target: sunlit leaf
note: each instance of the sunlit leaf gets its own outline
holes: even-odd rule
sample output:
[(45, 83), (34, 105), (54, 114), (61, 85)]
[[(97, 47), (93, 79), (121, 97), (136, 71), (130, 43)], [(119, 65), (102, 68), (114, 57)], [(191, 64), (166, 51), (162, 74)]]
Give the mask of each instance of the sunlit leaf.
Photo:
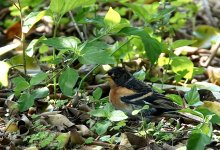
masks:
[(60, 50), (62, 49), (75, 50), (77, 47), (78, 42), (79, 44), (79, 40), (77, 38), (73, 37), (56, 37), (54, 38), (50, 38), (46, 40), (44, 40), (41, 42), (47, 45), (47, 46), (51, 46), (55, 48), (56, 49)]
[(175, 73), (187, 79), (191, 79), (193, 74), (193, 69), (194, 65), (192, 61), (188, 58), (184, 56), (180, 56), (182, 57), (173, 57), (172, 60), (171, 64), (172, 70)]
[(131, 27), (126, 27), (122, 29), (119, 33), (125, 34), (128, 35), (132, 35), (139, 36), (141, 39), (144, 45), (147, 57), (149, 58), (152, 64), (154, 64), (157, 60), (162, 51), (162, 44), (155, 39), (151, 37), (150, 36), (144, 29), (142, 29)]
[(194, 46), (202, 48), (209, 48), (212, 44), (213, 43), (220, 39), (220, 30), (211, 26), (205, 25), (199, 25), (201, 26), (197, 26), (193, 34), (195, 35), (195, 40), (197, 40), (197, 41), (194, 45)]
[(24, 19), (24, 23), (22, 27), (22, 32), (24, 33), (28, 33), (28, 31), (32, 28), (34, 24), (38, 22), (46, 13), (46, 11), (43, 11), (39, 12), (32, 12)]
[(116, 110), (112, 112), (110, 118), (109, 116), (109, 120), (114, 121), (119, 121), (124, 120), (128, 118), (127, 114), (126, 116), (125, 113), (123, 111), (119, 110)]
[(5, 86), (5, 87), (8, 86), (8, 72), (11, 66), (7, 63), (2, 61), (0, 61), (0, 69), (1, 67), (0, 76), (0, 85)]
[(171, 46), (174, 50), (175, 49), (179, 47), (186, 46), (190, 45), (196, 42), (195, 40), (178, 40), (174, 42)]
[(113, 7), (110, 7), (106, 15), (105, 16), (104, 21), (108, 26), (112, 26), (120, 23), (121, 19), (121, 18), (120, 14), (113, 9), (111, 8)]

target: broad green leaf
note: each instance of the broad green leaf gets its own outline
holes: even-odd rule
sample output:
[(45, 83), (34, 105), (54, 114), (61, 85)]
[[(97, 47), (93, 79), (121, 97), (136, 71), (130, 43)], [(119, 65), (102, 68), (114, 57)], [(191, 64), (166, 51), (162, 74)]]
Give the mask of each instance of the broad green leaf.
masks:
[(59, 78), (59, 84), (60, 88), (64, 95), (71, 96), (73, 95), (73, 88), (75, 85), (77, 81), (79, 76), (77, 71), (73, 69), (68, 67), (61, 75)]
[(46, 11), (43, 11), (39, 12), (32, 12), (24, 19), (24, 23), (22, 27), (22, 32), (24, 33), (28, 33), (28, 31), (32, 28), (35, 23), (36, 23), (45, 15)]
[(40, 73), (39, 73), (35, 75), (35, 76), (31, 78), (30, 83), (30, 85), (36, 85), (40, 83), (47, 78), (47, 73), (42, 73), (44, 72)]
[(183, 102), (182, 98), (178, 95), (174, 94), (167, 94), (166, 97), (167, 97), (174, 102), (181, 106), (183, 106)]
[(34, 90), (34, 91), (31, 92), (32, 97), (34, 97), (34, 99), (40, 98), (44, 98), (49, 95), (49, 89), (46, 87), (42, 87), (44, 88), (39, 88)]
[(77, 38), (73, 37), (56, 37), (54, 38), (50, 38), (46, 40), (44, 40), (41, 42), (47, 45), (47, 46), (51, 46), (55, 48), (56, 49), (60, 50), (62, 49), (75, 50), (77, 47), (78, 42), (79, 44), (79, 40)]
[(79, 61), (83, 64), (114, 64), (115, 62), (115, 60), (113, 56), (111, 56), (110, 52), (104, 49), (103, 51), (103, 45), (99, 45), (99, 42), (93, 42), (88, 44), (80, 51)]
[(119, 110), (114, 110), (111, 114), (111, 116), (109, 118), (110, 121), (120, 121), (124, 120), (128, 118), (127, 114), (126, 116), (125, 113), (123, 111)]
[(155, 39), (151, 37), (150, 36), (148, 33), (146, 33), (144, 29), (142, 29), (131, 27), (126, 27), (122, 29), (119, 33), (125, 34), (128, 35), (132, 35), (139, 36), (141, 39), (144, 45), (147, 56), (153, 65), (158, 59), (158, 58), (162, 51), (162, 44)]
[(113, 7), (110, 7), (107, 13), (104, 18), (104, 20), (105, 24), (109, 26), (113, 26), (119, 24), (121, 20), (121, 18), (120, 14), (113, 9), (111, 8)]
[(59, 14), (61, 14), (61, 10), (63, 9), (65, 4), (65, 0), (51, 0), (49, 8), (52, 12)]
[(197, 26), (193, 34), (194, 34), (195, 38), (196, 41), (197, 39), (197, 41), (194, 45), (194, 46), (202, 48), (209, 48), (211, 45), (213, 43), (220, 39), (220, 30), (211, 26), (205, 25), (199, 25), (201, 26)]
[(103, 135), (108, 129), (112, 124), (110, 121), (101, 121), (103, 122), (99, 121), (101, 122), (97, 122), (93, 128), (95, 130), (98, 135)]
[(179, 47), (186, 46), (190, 45), (196, 42), (195, 40), (178, 40), (176, 41), (171, 45), (172, 49), (175, 49)]
[(211, 138), (208, 136), (204, 134), (200, 133), (194, 133), (192, 134), (191, 134), (187, 143), (187, 149), (190, 150), (204, 150), (206, 145), (210, 143), (211, 142)]
[[(38, 64), (37, 63), (36, 59), (31, 57), (26, 56), (27, 73), (32, 73), (34, 69), (34, 72), (39, 71), (40, 71), (40, 68)], [(24, 55), (21, 54), (17, 55), (9, 59), (11, 60), (7, 61), (13, 66), (19, 65), (23, 64), (23, 56)], [(24, 70), (23, 66), (17, 66), (19, 67), (14, 67), (17, 69), (21, 71), (25, 71)]]
[(184, 96), (184, 97), (186, 100), (188, 104), (188, 105), (193, 106), (197, 105), (198, 103), (199, 101), (200, 103), (200, 96), (196, 87), (197, 86), (193, 86), (190, 90), (191, 91), (187, 91)]
[(102, 94), (102, 89), (98, 87), (98, 88), (95, 89), (95, 92), (94, 90), (92, 94), (94, 98), (94, 99), (99, 100), (101, 98)]
[(27, 110), (32, 106), (33, 106), (34, 102), (34, 98), (31, 94), (27, 93), (23, 93), (18, 100), (18, 106), (20, 111), (23, 112)]
[(8, 64), (8, 63), (1, 61), (0, 62), (0, 69), (1, 67), (0, 76), (0, 85), (5, 86), (5, 87), (8, 86), (8, 72), (11, 66), (11, 65)]
[(172, 60), (171, 65), (172, 71), (178, 75), (179, 75), (185, 78), (186, 79), (191, 79), (193, 74), (193, 69), (194, 65), (190, 59), (184, 56), (179, 56), (177, 57), (173, 57)]
[(17, 78), (13, 78), (12, 81), (12, 82), (15, 86), (14, 91), (15, 91), (15, 95), (17, 96), (23, 91), (29, 88), (30, 86), (28, 82), (22, 77), (15, 77)]
[(61, 15), (62, 16), (67, 12), (72, 10), (78, 7), (94, 4), (96, 0), (51, 0), (50, 6), (49, 9), (53, 12)]

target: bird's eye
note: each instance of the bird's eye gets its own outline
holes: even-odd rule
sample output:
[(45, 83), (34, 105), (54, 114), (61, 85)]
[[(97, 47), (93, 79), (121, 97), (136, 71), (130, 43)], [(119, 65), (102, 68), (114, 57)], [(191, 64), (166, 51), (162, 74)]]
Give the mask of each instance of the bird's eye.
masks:
[(110, 75), (113, 77), (115, 77), (115, 74), (113, 73)]

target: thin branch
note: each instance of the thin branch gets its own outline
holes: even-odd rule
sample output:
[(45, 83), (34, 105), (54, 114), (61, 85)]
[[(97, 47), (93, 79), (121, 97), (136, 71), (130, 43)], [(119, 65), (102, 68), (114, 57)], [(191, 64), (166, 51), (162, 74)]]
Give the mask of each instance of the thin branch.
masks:
[(83, 35), (83, 32), (81, 32), (77, 24), (76, 23), (76, 22), (71, 11), (69, 11), (69, 14), (74, 26), (75, 26), (76, 30), (77, 31), (79, 35), (83, 42), (84, 40), (85, 42), (85, 39)]

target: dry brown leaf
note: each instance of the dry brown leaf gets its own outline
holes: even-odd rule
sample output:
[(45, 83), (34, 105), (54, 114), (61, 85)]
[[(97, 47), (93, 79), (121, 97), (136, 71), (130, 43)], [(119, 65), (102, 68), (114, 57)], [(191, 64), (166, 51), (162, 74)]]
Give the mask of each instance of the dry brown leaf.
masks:
[(213, 67), (209, 66), (207, 69), (208, 76), (211, 82), (215, 84), (220, 85), (220, 68), (218, 67)]
[(46, 119), (51, 125), (56, 126), (57, 126), (59, 130), (62, 130), (66, 128), (66, 127), (70, 127), (74, 125), (74, 123), (73, 123), (65, 116), (61, 114), (56, 114), (54, 115), (48, 115), (48, 118)]
[(208, 110), (215, 113), (219, 116), (220, 116), (220, 103), (218, 102), (204, 101), (204, 104), (201, 106), (207, 108)]
[(7, 124), (5, 128), (4, 129), (5, 132), (9, 132), (9, 133), (13, 132), (17, 132), (18, 130), (18, 128), (17, 123), (12, 120), (10, 120)]

